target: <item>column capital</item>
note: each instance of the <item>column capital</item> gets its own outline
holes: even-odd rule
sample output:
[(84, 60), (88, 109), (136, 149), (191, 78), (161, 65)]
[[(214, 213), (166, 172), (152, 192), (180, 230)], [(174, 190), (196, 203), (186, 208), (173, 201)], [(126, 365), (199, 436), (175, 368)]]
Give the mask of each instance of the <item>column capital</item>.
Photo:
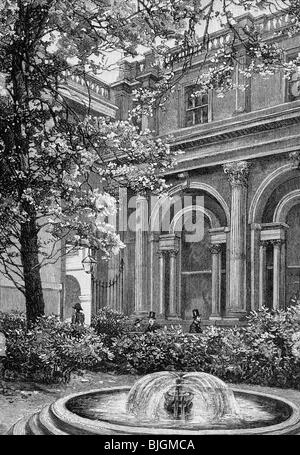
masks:
[(232, 186), (246, 186), (247, 184), (250, 164), (246, 161), (239, 161), (235, 162), (230, 162), (223, 165), (223, 169), (225, 174), (227, 174), (229, 182)]
[(300, 151), (294, 151), (290, 153), (289, 154), (289, 161), (290, 159), (292, 169), (300, 169)]
[(179, 250), (177, 249), (170, 249), (168, 252), (171, 257), (176, 257), (176, 254), (177, 256)]
[(259, 245), (263, 247), (266, 247), (271, 244), (271, 241), (269, 240), (259, 240)]
[(209, 245), (209, 249), (212, 255), (213, 254), (219, 254), (221, 251), (221, 244), (219, 243), (215, 243), (217, 244), (211, 244)]
[(285, 243), (285, 240), (283, 239), (274, 239), (270, 240), (270, 243), (274, 246), (280, 246)]

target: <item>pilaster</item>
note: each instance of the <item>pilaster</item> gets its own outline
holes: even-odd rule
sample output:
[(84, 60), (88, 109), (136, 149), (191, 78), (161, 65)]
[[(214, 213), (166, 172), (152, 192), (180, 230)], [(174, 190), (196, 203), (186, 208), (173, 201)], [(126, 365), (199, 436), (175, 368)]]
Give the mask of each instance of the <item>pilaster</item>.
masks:
[(220, 319), (221, 315), (221, 284), (221, 244), (213, 244), (209, 246), (212, 257), (212, 313), (209, 319)]

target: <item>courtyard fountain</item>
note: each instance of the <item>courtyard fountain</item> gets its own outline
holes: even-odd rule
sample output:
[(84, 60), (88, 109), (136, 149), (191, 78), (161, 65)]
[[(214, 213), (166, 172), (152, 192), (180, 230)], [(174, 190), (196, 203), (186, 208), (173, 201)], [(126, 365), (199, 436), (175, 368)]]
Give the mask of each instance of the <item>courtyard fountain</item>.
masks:
[(298, 432), (300, 427), (300, 414), (298, 408), (287, 400), (269, 395), (231, 388), (218, 378), (206, 373), (198, 372), (185, 372), (161, 371), (141, 377), (132, 387), (117, 387), (74, 394), (60, 399), (28, 419), (21, 419), (9, 430), (9, 434), (122, 434), (151, 435), (168, 434), (172, 435), (187, 434), (193, 435), (206, 434), (290, 434)]

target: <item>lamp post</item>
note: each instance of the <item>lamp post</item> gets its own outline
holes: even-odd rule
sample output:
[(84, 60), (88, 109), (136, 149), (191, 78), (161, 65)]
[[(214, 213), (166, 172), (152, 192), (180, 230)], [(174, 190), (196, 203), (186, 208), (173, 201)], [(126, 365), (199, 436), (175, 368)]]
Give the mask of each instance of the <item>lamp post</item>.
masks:
[[(92, 308), (95, 303), (94, 300), (94, 283), (96, 272), (97, 263), (96, 259), (92, 255), (91, 248), (88, 248), (88, 252), (86, 256), (82, 259), (82, 265), (83, 269), (86, 274), (91, 276), (91, 280), (87, 277), (86, 284), (86, 290), (80, 299), (83, 307), (88, 325), (90, 325), (91, 321), (92, 313)], [(89, 282), (88, 284), (87, 279)]]
[(82, 261), (82, 265), (84, 270), (87, 274), (91, 274), (92, 278), (94, 278), (97, 262), (92, 256), (91, 253), (91, 249), (88, 249), (88, 253), (86, 257), (84, 257)]

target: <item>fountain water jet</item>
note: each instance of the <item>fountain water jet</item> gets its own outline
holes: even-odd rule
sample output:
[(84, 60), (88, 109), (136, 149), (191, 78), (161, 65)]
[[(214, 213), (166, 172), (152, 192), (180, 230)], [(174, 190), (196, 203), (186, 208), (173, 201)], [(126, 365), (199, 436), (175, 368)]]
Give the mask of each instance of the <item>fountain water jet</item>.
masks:
[[(164, 371), (147, 375), (137, 381), (130, 391), (127, 402), (127, 411), (135, 415), (140, 419), (157, 420), (168, 420), (170, 415), (177, 419), (184, 415), (191, 420), (201, 422), (210, 422), (218, 420), (225, 416), (238, 417), (238, 407), (232, 391), (228, 387), (225, 383), (218, 378), (206, 373), (191, 372), (183, 373)], [(178, 408), (179, 403), (178, 400), (182, 400), (183, 409)], [(178, 396), (180, 389), (181, 397)], [(186, 403), (186, 410), (184, 400)]]

